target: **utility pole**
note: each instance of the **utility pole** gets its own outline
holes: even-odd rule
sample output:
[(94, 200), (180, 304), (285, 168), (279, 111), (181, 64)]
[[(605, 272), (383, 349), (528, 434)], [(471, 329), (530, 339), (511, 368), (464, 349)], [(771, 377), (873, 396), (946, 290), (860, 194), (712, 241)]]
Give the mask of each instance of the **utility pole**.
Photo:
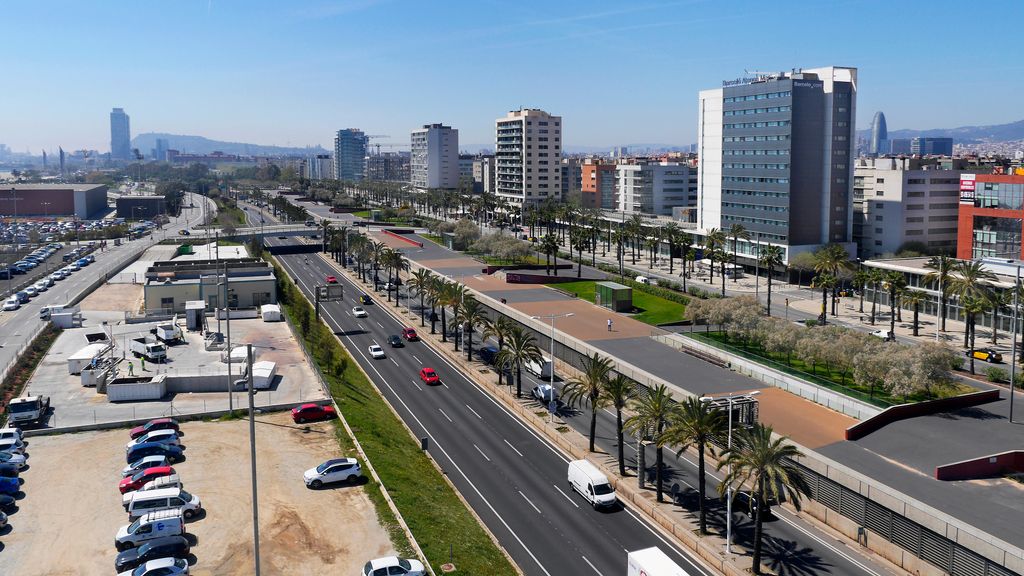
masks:
[(258, 520), (258, 500), (256, 454), (254, 412), (254, 399), (255, 391), (253, 385), (253, 350), (251, 342), (247, 347), (247, 384), (249, 415), (249, 426), (251, 470), (252, 502), (254, 549), (254, 575), (260, 576), (261, 572), (260, 561), (259, 529)]
[[(232, 351), (230, 321), (230, 306), (228, 305), (229, 285), (228, 287), (229, 279), (228, 264), (226, 260), (224, 263), (224, 296), (226, 319), (227, 343), (228, 356), (227, 360), (228, 376), (229, 383), (233, 382), (232, 363)], [(233, 393), (232, 386), (229, 385), (228, 393), (229, 395), (229, 412), (233, 412)]]

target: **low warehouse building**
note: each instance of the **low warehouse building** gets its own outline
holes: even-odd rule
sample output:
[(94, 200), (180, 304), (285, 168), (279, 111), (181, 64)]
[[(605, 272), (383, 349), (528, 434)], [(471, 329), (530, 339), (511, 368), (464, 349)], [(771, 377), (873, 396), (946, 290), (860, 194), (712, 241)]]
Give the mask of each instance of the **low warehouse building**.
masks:
[(17, 217), (38, 216), (48, 217), (73, 216), (84, 219), (103, 213), (108, 207), (106, 186), (94, 184), (0, 184), (0, 215)]
[(168, 261), (156, 262), (146, 270), (144, 290), (145, 308), (148, 313), (172, 313), (185, 311), (187, 301), (204, 301), (208, 309), (225, 307), (225, 293), (227, 308), (257, 308), (263, 305), (276, 303), (276, 280), (273, 268), (268, 262), (254, 258), (244, 258), (227, 262), (227, 282), (223, 283), (225, 262), (212, 260)]
[(118, 217), (132, 220), (153, 219), (160, 215), (166, 214), (166, 202), (164, 196), (150, 195), (138, 195), (136, 196), (125, 196), (119, 197), (116, 201), (116, 209)]

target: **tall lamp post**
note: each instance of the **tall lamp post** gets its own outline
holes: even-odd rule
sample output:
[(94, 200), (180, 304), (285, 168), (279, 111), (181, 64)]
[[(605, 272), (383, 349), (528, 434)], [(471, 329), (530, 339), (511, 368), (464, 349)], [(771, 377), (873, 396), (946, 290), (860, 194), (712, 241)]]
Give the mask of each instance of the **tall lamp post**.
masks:
[(246, 386), (248, 401), (248, 406), (251, 471), (251, 485), (254, 549), (254, 575), (259, 576), (261, 573), (258, 515), (258, 499), (256, 465), (255, 427), (254, 414), (254, 400), (255, 390), (253, 386), (253, 344), (247, 344), (247, 378), (235, 381), (235, 385)]
[[(760, 394), (760, 391), (754, 391), (742, 394), (731, 394), (727, 396), (714, 398), (708, 397), (701, 397), (701, 401), (705, 403), (710, 403), (716, 400), (726, 400), (728, 403), (728, 431), (727, 448), (732, 449), (733, 411), (733, 404), (738, 399), (748, 398)], [(727, 530), (726, 553), (731, 553), (732, 533), (732, 503), (733, 497), (731, 484), (727, 489)], [(730, 477), (732, 473), (732, 467), (730, 463), (729, 473)]]
[(1010, 387), (1009, 400), (1009, 423), (1013, 424), (1014, 393), (1015, 395), (1016, 380), (1015, 376), (1016, 370), (1018, 314), (1019, 297), (1020, 287), (1020, 275), (1021, 271), (1019, 263), (1016, 267), (1016, 276), (1013, 295), (1013, 317), (1011, 355)]
[(554, 336), (555, 319), (564, 318), (574, 316), (574, 313), (564, 313), (562, 314), (556, 314), (533, 316), (530, 318), (537, 320), (549, 320), (551, 328), (550, 341), (550, 360), (551, 364), (550, 377), (550, 381), (553, 385), (555, 378)]

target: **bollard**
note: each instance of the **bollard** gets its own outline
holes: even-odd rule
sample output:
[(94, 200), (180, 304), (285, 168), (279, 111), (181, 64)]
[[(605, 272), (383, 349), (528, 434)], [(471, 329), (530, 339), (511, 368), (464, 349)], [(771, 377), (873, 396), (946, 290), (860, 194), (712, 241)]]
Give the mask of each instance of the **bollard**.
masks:
[(428, 449), (428, 437), (421, 437), (421, 450), (423, 451), (427, 451)]

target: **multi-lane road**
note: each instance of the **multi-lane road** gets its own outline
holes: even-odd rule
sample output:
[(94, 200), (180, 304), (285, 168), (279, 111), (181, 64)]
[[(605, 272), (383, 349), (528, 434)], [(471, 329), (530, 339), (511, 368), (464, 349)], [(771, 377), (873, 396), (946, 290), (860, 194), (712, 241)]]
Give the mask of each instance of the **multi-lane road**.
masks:
[[(322, 304), (322, 316), (417, 436), (429, 437), (430, 453), (524, 572), (531, 575), (590, 574), (616, 575), (624, 571), (627, 551), (657, 545), (691, 574), (713, 574), (627, 507), (606, 513), (594, 510), (567, 488), (567, 457), (527, 427), (427, 344), (418, 341), (401, 348), (387, 347), (387, 336), (400, 333), (405, 324), (390, 312), (390, 306), (366, 306), (370, 317), (357, 319), (350, 313), (363, 289), (322, 258), (286, 254), (278, 259), (310, 299), (315, 286), (324, 284), (325, 276), (336, 275), (345, 288), (344, 302)], [(441, 377), (441, 386), (427, 386), (417, 379), (421, 367), (433, 367)], [(384, 346), (388, 357), (372, 361), (366, 348), (374, 342)], [(269, 245), (291, 242), (271, 238)]]

